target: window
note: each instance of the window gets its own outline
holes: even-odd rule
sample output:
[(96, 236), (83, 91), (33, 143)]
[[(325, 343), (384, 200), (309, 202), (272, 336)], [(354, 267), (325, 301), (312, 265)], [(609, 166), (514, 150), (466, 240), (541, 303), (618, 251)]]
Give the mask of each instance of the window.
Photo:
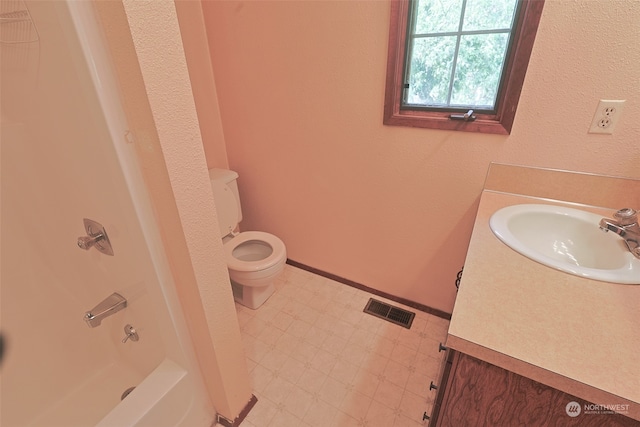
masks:
[(384, 118), (384, 124), (489, 133), (508, 134), (512, 127), (517, 105), (544, 2), (539, 0), (392, 0)]

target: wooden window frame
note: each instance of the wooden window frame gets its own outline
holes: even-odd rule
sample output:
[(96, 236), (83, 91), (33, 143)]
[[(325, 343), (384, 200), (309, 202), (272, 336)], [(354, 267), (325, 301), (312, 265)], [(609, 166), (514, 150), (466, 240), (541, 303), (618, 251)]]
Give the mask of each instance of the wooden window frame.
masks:
[(477, 113), (475, 121), (450, 120), (449, 116), (453, 111), (426, 111), (422, 109), (401, 108), (401, 102), (404, 89), (404, 74), (406, 43), (408, 31), (408, 19), (411, 0), (391, 0), (391, 11), (383, 124), (388, 125), (414, 127), (507, 135), (511, 132), (521, 91), (545, 0), (521, 0), (520, 11), (515, 25), (514, 38), (510, 52), (506, 59), (505, 78), (496, 103), (496, 114), (483, 114)]

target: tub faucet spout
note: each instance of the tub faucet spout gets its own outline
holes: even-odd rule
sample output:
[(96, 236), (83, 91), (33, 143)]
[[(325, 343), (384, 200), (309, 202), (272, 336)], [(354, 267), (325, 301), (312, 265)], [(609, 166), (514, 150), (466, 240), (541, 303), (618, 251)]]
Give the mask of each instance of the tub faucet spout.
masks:
[(103, 319), (123, 309), (127, 306), (127, 301), (124, 297), (117, 293), (114, 293), (106, 298), (91, 310), (85, 313), (84, 319), (88, 326), (92, 328), (99, 326)]
[(640, 226), (638, 225), (637, 212), (630, 208), (625, 208), (617, 211), (614, 215), (614, 219), (604, 218), (600, 220), (599, 227), (606, 232), (611, 231), (623, 238), (629, 250), (635, 257), (640, 259)]

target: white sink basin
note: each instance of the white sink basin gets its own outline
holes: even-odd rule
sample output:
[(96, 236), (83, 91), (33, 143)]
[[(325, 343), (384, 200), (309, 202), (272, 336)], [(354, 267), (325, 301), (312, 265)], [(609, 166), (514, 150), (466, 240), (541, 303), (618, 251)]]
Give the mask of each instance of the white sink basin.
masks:
[(537, 204), (522, 204), (509, 206), (496, 211), (490, 219), (490, 227), (496, 236), (508, 246), (523, 255), (546, 266), (571, 274), (595, 280), (627, 284), (640, 284), (640, 261), (630, 253), (622, 238), (612, 233), (606, 233), (599, 229), (599, 222), (602, 217), (593, 213), (560, 206)]

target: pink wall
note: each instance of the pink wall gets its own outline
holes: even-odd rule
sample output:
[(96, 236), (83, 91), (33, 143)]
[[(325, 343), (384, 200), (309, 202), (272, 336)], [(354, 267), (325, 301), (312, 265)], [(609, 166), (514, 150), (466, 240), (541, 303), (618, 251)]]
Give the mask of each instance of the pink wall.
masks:
[[(289, 258), (389, 293), (449, 312), (455, 298), (454, 280), (464, 261), (477, 203), (489, 163), (495, 161), (640, 178), (640, 132), (637, 81), (640, 52), (635, 31), (640, 15), (640, 3), (624, 1), (586, 2), (547, 0), (512, 135), (508, 136), (484, 135), (382, 126), (382, 118), (389, 11), (388, 1), (224, 2), (202, 0), (224, 134), (224, 142), (230, 167), (237, 170), (245, 217), (242, 228), (269, 231), (285, 240)], [(614, 136), (586, 134), (599, 99), (628, 99)]]

